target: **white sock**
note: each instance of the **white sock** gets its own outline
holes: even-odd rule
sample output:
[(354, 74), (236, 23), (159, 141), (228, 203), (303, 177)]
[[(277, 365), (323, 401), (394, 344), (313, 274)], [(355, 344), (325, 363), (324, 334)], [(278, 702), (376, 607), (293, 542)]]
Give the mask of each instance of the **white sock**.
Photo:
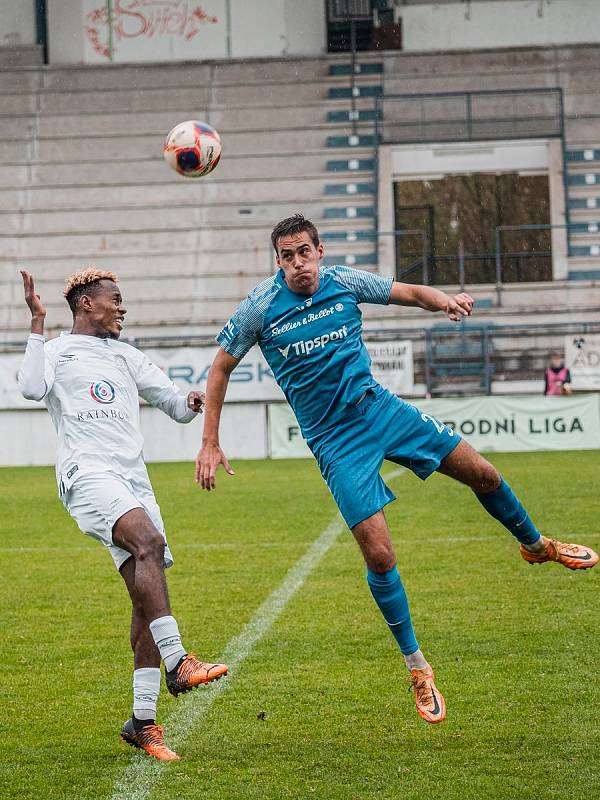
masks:
[(155, 720), (157, 701), (159, 694), (161, 677), (159, 668), (140, 668), (133, 671), (133, 713), (137, 720)]
[(529, 544), (524, 544), (525, 549), (533, 553), (540, 553), (544, 552), (545, 548), (544, 538), (542, 535), (536, 542)]
[(186, 655), (186, 652), (182, 645), (177, 622), (173, 616), (165, 616), (153, 620), (149, 625), (150, 630), (161, 657), (163, 660), (167, 671), (171, 671), (182, 657)]
[(404, 657), (406, 665), (409, 670), (414, 669), (426, 669), (429, 665), (422, 652), (419, 648), (418, 650), (413, 653), (409, 655), (405, 655)]

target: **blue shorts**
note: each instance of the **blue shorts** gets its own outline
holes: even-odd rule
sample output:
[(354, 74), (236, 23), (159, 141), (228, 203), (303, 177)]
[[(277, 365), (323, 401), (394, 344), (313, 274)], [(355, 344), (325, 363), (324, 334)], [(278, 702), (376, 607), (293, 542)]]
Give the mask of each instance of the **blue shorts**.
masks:
[(347, 413), (336, 427), (312, 439), (308, 444), (318, 463), (322, 474), (349, 528), (368, 518), (396, 499), (379, 474), (383, 461), (387, 460), (407, 467), (424, 480), (439, 467), (440, 463), (458, 444), (461, 437), (449, 427), (402, 400), (381, 387), (368, 390), (363, 399)]

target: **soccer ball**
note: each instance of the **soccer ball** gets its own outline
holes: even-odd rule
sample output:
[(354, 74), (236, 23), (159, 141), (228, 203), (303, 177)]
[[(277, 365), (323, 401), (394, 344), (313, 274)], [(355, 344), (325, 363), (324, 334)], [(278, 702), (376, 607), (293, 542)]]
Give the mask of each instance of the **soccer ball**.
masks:
[(222, 149), (220, 136), (216, 130), (204, 122), (193, 120), (189, 120), (176, 125), (167, 136), (164, 147), (164, 158), (172, 169), (186, 177), (197, 178), (209, 174), (218, 164)]

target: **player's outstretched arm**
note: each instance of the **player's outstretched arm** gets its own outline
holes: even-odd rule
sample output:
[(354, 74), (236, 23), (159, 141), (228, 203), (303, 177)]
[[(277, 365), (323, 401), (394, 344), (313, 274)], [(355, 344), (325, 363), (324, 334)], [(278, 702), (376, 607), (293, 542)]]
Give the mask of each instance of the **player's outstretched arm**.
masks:
[(202, 412), (204, 401), (204, 392), (192, 391), (185, 396), (180, 394), (177, 387), (161, 369), (140, 352), (136, 351), (138, 356), (130, 358), (131, 366), (138, 391), (141, 397), (151, 405), (158, 408), (175, 421), (181, 423), (188, 423), (196, 418), (197, 414)]
[(43, 335), (44, 331), (44, 323), (46, 314), (46, 310), (43, 305), (39, 295), (35, 291), (33, 276), (27, 271), (22, 270), (20, 271), (23, 281), (25, 300), (31, 312), (32, 317), (31, 322), (31, 333)]
[(220, 418), (228, 384), (231, 373), (239, 361), (220, 347), (208, 373), (206, 394), (205, 417), (202, 444), (196, 460), (195, 480), (204, 489), (209, 491), (216, 486), (215, 477), (218, 466), (222, 464), (228, 474), (233, 475), (233, 471), (219, 444), (219, 430)]
[(36, 293), (32, 275), (24, 269), (21, 273), (23, 282), (25, 300), (31, 312), (31, 334), (28, 340), (24, 358), (17, 376), (17, 380), (21, 393), (26, 399), (35, 400), (41, 400), (51, 388), (54, 377), (53, 369), (46, 361), (44, 347), (44, 324), (46, 312), (40, 298)]
[(467, 292), (451, 296), (436, 288), (422, 285), (416, 285), (393, 282), (388, 303), (398, 305), (419, 307), (432, 312), (443, 311), (451, 321), (459, 321), (463, 318), (471, 315), (474, 303), (473, 299)]

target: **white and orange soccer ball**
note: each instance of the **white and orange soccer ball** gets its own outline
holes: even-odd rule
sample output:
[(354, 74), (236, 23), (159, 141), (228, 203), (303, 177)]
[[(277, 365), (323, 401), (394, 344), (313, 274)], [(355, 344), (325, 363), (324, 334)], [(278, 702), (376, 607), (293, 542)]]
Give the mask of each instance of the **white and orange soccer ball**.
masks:
[(164, 147), (164, 157), (170, 167), (177, 172), (185, 177), (196, 178), (204, 176), (212, 172), (219, 162), (222, 149), (221, 140), (217, 131), (206, 123), (195, 120), (189, 120), (178, 124), (168, 133)]

